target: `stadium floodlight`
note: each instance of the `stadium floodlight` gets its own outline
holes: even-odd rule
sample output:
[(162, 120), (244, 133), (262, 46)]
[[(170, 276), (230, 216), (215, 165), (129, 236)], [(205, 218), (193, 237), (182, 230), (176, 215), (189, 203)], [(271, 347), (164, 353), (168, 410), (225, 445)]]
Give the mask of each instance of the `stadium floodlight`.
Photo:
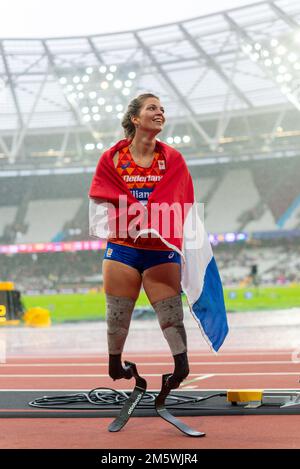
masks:
[(85, 106), (85, 107), (82, 108), (81, 111), (83, 114), (88, 114), (89, 110), (89, 108)]
[(75, 83), (75, 84), (80, 82), (80, 77), (78, 76), (74, 76), (73, 79), (73, 83)]
[(282, 65), (278, 67), (278, 72), (282, 74), (283, 72), (284, 74), (287, 70), (286, 66)]
[(244, 52), (244, 53), (249, 54), (252, 50), (253, 48), (251, 44), (246, 43), (246, 44), (243, 45), (242, 48)]
[(65, 77), (61, 77), (59, 80), (60, 84), (64, 85), (65, 84), (67, 83), (67, 78)]
[(96, 146), (98, 150), (99, 148), (99, 150), (103, 149), (103, 145), (100, 141)]
[(85, 71), (87, 74), (92, 74), (94, 70), (93, 67), (87, 67)]
[(123, 105), (122, 104), (118, 104), (117, 106), (116, 104), (116, 110), (119, 112), (123, 110)]
[(279, 43), (277, 39), (275, 38), (273, 38), (270, 42), (271, 46), (273, 47), (277, 47), (277, 46)]
[(112, 112), (113, 108), (111, 105), (107, 105), (106, 107), (105, 105), (105, 111), (108, 112)]
[(258, 53), (252, 53), (254, 54), (250, 54), (251, 59), (255, 62), (260, 58), (258, 57), (260, 57)]
[(128, 73), (128, 77), (131, 79), (137, 78), (136, 77), (136, 73), (133, 71), (132, 71)]
[(91, 91), (90, 93), (89, 91), (89, 98), (91, 99), (95, 99), (97, 97), (97, 93), (95, 91)]
[(80, 99), (84, 99), (85, 95), (83, 92), (79, 92), (81, 93), (78, 93), (78, 98)]
[(191, 139), (189, 135), (184, 135), (182, 139), (184, 143), (189, 143)]
[(174, 139), (174, 143), (177, 144), (181, 143), (181, 137), (179, 136), (175, 136)]
[(130, 94), (130, 90), (128, 88), (124, 88), (122, 91), (122, 93), (124, 96), (128, 96)]
[(92, 109), (93, 114), (94, 113), (98, 113), (99, 111), (99, 107), (97, 106), (93, 106)]
[(284, 55), (287, 51), (286, 47), (282, 45), (279, 45), (276, 50), (278, 55)]
[(84, 75), (82, 78), (82, 82), (87, 83), (90, 79), (91, 78), (87, 75)]
[(270, 67), (272, 64), (272, 60), (268, 58), (268, 60), (267, 58), (264, 62), (265, 66)]
[(116, 72), (117, 68), (117, 66), (116, 65), (112, 65), (109, 67), (109, 71), (113, 73)]
[(93, 120), (95, 121), (99, 121), (101, 118), (102, 117), (98, 114), (94, 114), (93, 116)]
[(70, 91), (68, 92), (73, 91), (74, 88), (73, 85), (67, 85), (66, 89), (68, 90), (66, 91)]
[(290, 73), (286, 73), (284, 76), (284, 80), (288, 82), (292, 80), (292, 75)]
[(102, 81), (100, 85), (101, 89), (105, 90), (109, 87), (109, 83), (106, 81)]
[(95, 148), (95, 144), (93, 143), (89, 143), (85, 145), (85, 150), (90, 151), (94, 150)]
[(273, 63), (276, 65), (280, 64), (282, 61), (283, 60), (279, 57), (277, 56), (273, 59)]
[(257, 51), (261, 50), (262, 46), (261, 44), (257, 42), (258, 43), (255, 43), (254, 47)]
[(126, 80), (124, 83), (125, 87), (131, 87), (132, 85), (132, 81), (130, 80)]
[(121, 80), (116, 80), (114, 83), (115, 88), (119, 89), (122, 88), (123, 84)]
[(91, 116), (87, 114), (88, 115), (84, 115), (83, 118), (84, 122), (89, 122), (91, 120)]
[(78, 84), (76, 87), (76, 88), (78, 91), (82, 91), (83, 89), (83, 85), (82, 84)]
[(105, 99), (102, 97), (100, 97), (97, 101), (97, 102), (99, 105), (103, 105), (105, 103)]
[(111, 81), (114, 79), (114, 75), (112, 73), (108, 73), (106, 76), (106, 80)]
[(270, 54), (268, 50), (264, 49), (263, 49), (261, 53), (263, 57), (269, 57)]
[(121, 120), (124, 116), (124, 113), (123, 112), (119, 112), (117, 115), (117, 118)]
[(107, 67), (102, 65), (102, 66), (99, 67), (99, 72), (103, 74), (106, 73), (107, 69)]
[(297, 59), (297, 55), (293, 52), (291, 52), (288, 56), (288, 60), (293, 63), (294, 61), (295, 63)]
[(166, 139), (168, 144), (172, 144), (174, 140), (173, 137), (167, 137), (167, 139)]

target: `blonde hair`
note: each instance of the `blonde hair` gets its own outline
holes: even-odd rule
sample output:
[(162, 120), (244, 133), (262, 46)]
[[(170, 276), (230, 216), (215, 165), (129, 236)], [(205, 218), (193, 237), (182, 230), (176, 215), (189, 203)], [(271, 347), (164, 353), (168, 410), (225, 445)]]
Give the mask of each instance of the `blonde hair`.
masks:
[(129, 104), (126, 112), (122, 120), (122, 126), (124, 130), (125, 137), (129, 139), (133, 139), (135, 135), (135, 130), (136, 132), (135, 126), (131, 120), (132, 117), (137, 117), (139, 114), (145, 100), (149, 98), (153, 98), (160, 99), (153, 94), (149, 93), (145, 93), (140, 95), (132, 100)]

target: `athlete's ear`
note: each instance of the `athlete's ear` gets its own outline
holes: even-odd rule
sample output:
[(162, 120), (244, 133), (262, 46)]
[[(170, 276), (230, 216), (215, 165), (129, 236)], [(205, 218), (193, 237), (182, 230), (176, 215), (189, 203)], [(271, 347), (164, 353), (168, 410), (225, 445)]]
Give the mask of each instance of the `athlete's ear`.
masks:
[(139, 117), (135, 116), (132, 116), (131, 118), (131, 122), (137, 127), (139, 126), (140, 122), (140, 121)]

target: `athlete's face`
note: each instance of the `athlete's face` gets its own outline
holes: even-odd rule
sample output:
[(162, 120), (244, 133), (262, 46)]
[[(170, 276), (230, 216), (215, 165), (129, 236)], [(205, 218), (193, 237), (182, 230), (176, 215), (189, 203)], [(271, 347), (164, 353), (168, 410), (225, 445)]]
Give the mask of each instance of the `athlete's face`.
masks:
[(149, 131), (149, 132), (158, 133), (162, 130), (165, 122), (164, 109), (161, 104), (159, 100), (155, 98), (147, 98), (144, 102), (138, 116), (133, 118), (133, 122), (137, 125), (140, 130)]

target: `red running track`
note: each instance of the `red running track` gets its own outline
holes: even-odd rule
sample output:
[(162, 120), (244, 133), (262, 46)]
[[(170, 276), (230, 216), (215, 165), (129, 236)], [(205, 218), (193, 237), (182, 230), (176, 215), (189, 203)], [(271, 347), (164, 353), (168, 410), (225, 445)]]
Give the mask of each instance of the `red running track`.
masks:
[[(196, 439), (187, 437), (158, 417), (136, 418), (132, 417), (124, 429), (115, 435), (106, 431), (111, 418), (59, 418), (47, 419), (5, 418), (0, 420), (1, 448), (73, 448), (88, 449), (92, 448), (111, 449), (135, 448), (146, 449), (235, 448), (300, 448), (300, 415), (241, 416), (207, 416), (182, 418), (187, 424), (206, 433), (206, 438)], [(286, 389), (299, 389), (300, 365), (298, 357), (294, 357), (290, 351), (269, 351), (263, 352), (241, 351), (220, 353), (217, 357), (210, 353), (190, 353), (190, 374), (181, 389), (224, 389), (237, 388)], [(124, 380), (114, 382), (107, 376), (107, 356), (95, 356), (39, 358), (23, 357), (8, 359), (6, 363), (0, 365), (0, 389), (19, 390), (23, 389), (44, 390), (87, 390), (97, 387), (112, 387), (116, 389), (131, 389), (131, 382)], [(162, 374), (173, 370), (172, 358), (165, 354), (138, 355), (128, 354), (123, 358), (136, 362), (140, 374), (147, 379), (149, 390), (159, 390)]]

